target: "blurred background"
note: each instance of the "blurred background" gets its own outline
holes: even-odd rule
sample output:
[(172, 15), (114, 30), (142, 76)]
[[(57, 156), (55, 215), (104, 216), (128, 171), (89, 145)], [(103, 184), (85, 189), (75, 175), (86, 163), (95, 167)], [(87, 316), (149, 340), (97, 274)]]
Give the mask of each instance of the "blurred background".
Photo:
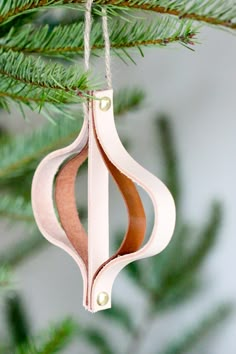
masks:
[[(235, 334), (236, 330), (236, 318), (233, 308), (236, 298), (236, 283), (234, 273), (236, 266), (235, 248), (236, 244), (236, 228), (235, 185), (236, 175), (235, 160), (236, 106), (235, 91), (236, 73), (235, 69), (236, 39), (234, 35), (217, 29), (205, 28), (199, 36), (200, 42), (192, 51), (180, 46), (164, 49), (144, 49), (144, 59), (137, 54), (133, 55), (137, 65), (127, 65), (114, 58), (112, 63), (114, 90), (127, 86), (142, 87), (147, 95), (140, 108), (117, 118), (117, 128), (131, 155), (142, 165), (167, 183), (169, 171), (173, 171), (176, 180), (171, 184), (179, 186), (178, 203), (178, 227), (172, 243), (164, 255), (156, 256), (154, 260), (143, 261), (122, 271), (115, 283), (113, 290), (114, 309), (98, 314), (91, 314), (85, 311), (82, 305), (82, 282), (79, 270), (69, 255), (46, 242), (16, 264), (10, 290), (5, 290), (1, 299), (0, 336), (2, 347), (8, 342), (13, 332), (7, 309), (15, 297), (15, 291), (20, 296), (28, 321), (26, 326), (32, 335), (36, 335), (66, 317), (71, 317), (79, 324), (79, 328), (69, 343), (61, 352), (71, 354), (119, 353), (153, 354), (204, 353), (211, 354), (236, 354)], [(118, 192), (111, 182), (110, 193), (110, 232), (113, 245), (125, 230), (126, 214)], [(1, 127), (5, 127), (15, 134), (24, 134), (37, 129), (45, 120), (27, 111), (29, 119), (25, 121), (17, 111), (11, 115), (1, 112)], [(31, 226), (13, 223), (2, 217), (1, 224), (0, 253), (4, 255), (11, 250), (11, 246), (26, 236)], [(84, 171), (78, 184), (78, 192), (82, 206), (86, 206), (86, 172)], [(175, 159), (174, 168), (168, 167), (168, 147), (173, 147)], [(186, 253), (190, 271), (184, 284), (180, 283), (189, 267), (180, 263)], [(144, 203), (152, 220), (151, 206), (147, 197), (143, 196)], [(103, 71), (103, 62), (95, 60), (94, 67), (99, 71)], [(198, 249), (199, 265), (195, 261), (193, 249)], [(155, 311), (150, 305), (150, 298), (156, 304)], [(149, 279), (150, 288), (143, 281), (143, 277)], [(159, 295), (167, 288), (166, 296)], [(197, 244), (204, 238), (202, 245)]]

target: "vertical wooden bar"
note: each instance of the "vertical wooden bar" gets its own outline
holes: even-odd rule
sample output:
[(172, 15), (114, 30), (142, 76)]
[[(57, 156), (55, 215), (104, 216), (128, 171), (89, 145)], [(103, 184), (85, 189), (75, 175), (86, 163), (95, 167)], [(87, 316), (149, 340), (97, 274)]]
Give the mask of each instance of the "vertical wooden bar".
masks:
[[(108, 171), (103, 160), (96, 142), (94, 129), (93, 126), (93, 119), (92, 115), (93, 109), (90, 109), (89, 124), (89, 131), (88, 176), (88, 289), (91, 290), (93, 277), (96, 271), (109, 257), (109, 203), (108, 188), (109, 190), (108, 181)], [(99, 114), (104, 114), (101, 110)]]

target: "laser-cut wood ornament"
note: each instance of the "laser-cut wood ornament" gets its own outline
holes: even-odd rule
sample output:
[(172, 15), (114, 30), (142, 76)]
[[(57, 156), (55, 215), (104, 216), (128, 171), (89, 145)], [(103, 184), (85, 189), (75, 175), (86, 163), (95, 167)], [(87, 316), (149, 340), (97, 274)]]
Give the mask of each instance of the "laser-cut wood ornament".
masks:
[[(85, 118), (80, 134), (74, 142), (66, 147), (51, 153), (42, 160), (35, 173), (32, 185), (32, 206), (36, 222), (42, 234), (48, 241), (64, 250), (75, 260), (81, 271), (83, 282), (83, 301), (85, 308), (92, 312), (106, 309), (111, 307), (111, 292), (114, 281), (119, 272), (131, 262), (160, 253), (168, 244), (172, 236), (175, 223), (175, 206), (172, 196), (164, 184), (135, 161), (124, 148), (120, 140), (115, 126), (113, 110), (113, 92), (111, 83), (110, 50), (106, 11), (104, 6), (102, 19), (105, 47), (105, 64), (108, 89), (89, 93), (91, 97), (85, 110)], [(125, 202), (128, 214), (128, 227), (121, 246), (114, 255), (109, 256), (109, 226), (108, 203), (108, 173), (111, 174), (119, 189)], [(88, 236), (84, 229), (77, 212), (75, 189), (75, 183), (78, 170), (88, 156)], [(146, 216), (140, 196), (136, 188), (135, 183), (141, 186), (150, 196), (154, 210), (154, 225), (149, 240), (143, 245), (146, 229)], [(89, 69), (91, 18), (92, 0), (87, 0), (85, 11), (85, 31), (84, 36), (85, 58), (85, 70)]]
[[(127, 153), (120, 140), (116, 130), (113, 112), (113, 94), (112, 90), (93, 92), (94, 100), (90, 101), (89, 121), (85, 120), (79, 136), (71, 145), (51, 153), (42, 160), (35, 173), (32, 186), (32, 205), (36, 221), (41, 232), (50, 242), (66, 251), (76, 262), (81, 270), (84, 286), (84, 306), (90, 311), (94, 312), (111, 307), (111, 294), (113, 282), (120, 271), (131, 262), (140, 259), (158, 254), (166, 247), (172, 236), (175, 223), (175, 208), (173, 198), (164, 184), (141, 166)], [(110, 172), (120, 191), (127, 207), (129, 219), (127, 231), (119, 250), (109, 258), (108, 178), (108, 171)], [(85, 160), (88, 155), (88, 237), (81, 223), (77, 212), (75, 192), (75, 181), (78, 169)], [(146, 228), (146, 216), (140, 197), (134, 183), (141, 186), (150, 196), (154, 209), (154, 226), (149, 239), (145, 245), (141, 247), (144, 239)], [(58, 222), (55, 209), (60, 217)]]

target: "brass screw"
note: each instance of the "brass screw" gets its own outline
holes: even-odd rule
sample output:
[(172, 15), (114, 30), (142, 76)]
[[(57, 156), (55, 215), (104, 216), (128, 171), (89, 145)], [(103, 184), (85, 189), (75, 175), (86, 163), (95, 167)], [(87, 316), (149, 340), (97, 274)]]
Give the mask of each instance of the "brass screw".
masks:
[(99, 103), (99, 108), (103, 111), (105, 112), (109, 110), (111, 106), (111, 101), (109, 97), (103, 96), (105, 97), (102, 97)]
[(109, 299), (109, 297), (107, 293), (105, 292), (100, 292), (97, 297), (97, 304), (100, 306), (104, 306), (108, 303)]

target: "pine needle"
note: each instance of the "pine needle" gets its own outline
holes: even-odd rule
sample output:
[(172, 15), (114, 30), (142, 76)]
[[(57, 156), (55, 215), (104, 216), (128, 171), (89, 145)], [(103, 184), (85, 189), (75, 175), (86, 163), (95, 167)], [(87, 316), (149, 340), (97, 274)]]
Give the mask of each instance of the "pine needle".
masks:
[[(12, 28), (6, 36), (0, 39), (0, 48), (5, 51), (10, 49), (14, 51), (29, 53), (33, 53), (55, 57), (71, 58), (75, 55), (82, 55), (84, 50), (83, 22), (69, 24), (56, 26), (52, 29), (48, 25), (38, 26), (31, 24), (17, 28)], [(142, 19), (136, 19), (131, 22), (116, 20), (109, 21), (109, 27), (111, 48), (114, 49), (113, 53), (116, 54), (115, 49), (134, 48), (144, 46), (165, 46), (174, 42), (184, 43), (190, 45), (194, 45), (194, 38), (197, 32), (197, 27), (192, 25), (192, 21), (186, 21), (168, 17), (158, 17), (152, 20)], [(99, 55), (104, 47), (104, 42), (101, 23), (96, 22), (92, 27), (91, 36), (91, 47), (94, 54)], [(67, 83), (65, 79), (61, 82)]]
[(2, 180), (5, 184), (9, 178), (18, 177), (30, 170), (31, 171), (35, 169), (40, 159), (54, 149), (65, 146), (75, 138), (82, 126), (82, 120), (73, 120), (63, 119), (57, 125), (47, 124), (47, 126), (31, 134), (26, 138), (25, 136), (19, 137), (0, 148), (0, 153), (2, 157), (0, 164), (0, 185)]
[(79, 72), (77, 66), (71, 66), (67, 68), (60, 64), (49, 62), (45, 63), (41, 58), (35, 58), (31, 56), (26, 56), (22, 53), (10, 51), (4, 52), (0, 51), (0, 101), (3, 108), (8, 108), (9, 101), (18, 102), (21, 106), (25, 105), (34, 110), (37, 109), (39, 112), (45, 105), (54, 106), (63, 109), (64, 104), (77, 103), (82, 101), (82, 92), (89, 90), (88, 74)]
[[(98, 0), (94, 3), (102, 6), (103, 5), (107, 5), (111, 14), (117, 13), (118, 9), (126, 10), (127, 9), (151, 11), (167, 15), (173, 15), (178, 17), (191, 19), (212, 25), (221, 26), (230, 29), (236, 29), (236, 8), (234, 2), (230, 1), (214, 0), (206, 0), (202, 1), (196, 0), (191, 1), (187, 0), (177, 1), (179, 0), (149, 0), (148, 2), (145, 0), (114, 0)], [(83, 10), (83, 0), (38, 0), (34, 1), (30, 0), (9, 0), (7, 1), (3, 1), (0, 5), (0, 24), (5, 24), (20, 15), (30, 13), (44, 9), (66, 7), (79, 10)], [(97, 13), (102, 13), (98, 11)]]
[(56, 354), (67, 347), (68, 343), (75, 334), (78, 327), (76, 323), (71, 319), (66, 319), (57, 324), (52, 326), (44, 333), (39, 336), (39, 338), (29, 340), (27, 343), (19, 347), (15, 352), (15, 354)]
[[(64, 92), (70, 93), (71, 95), (78, 96), (78, 92), (88, 90), (88, 73), (79, 72), (78, 65), (74, 66), (64, 67), (63, 65), (53, 62), (44, 62), (40, 57), (36, 58), (32, 56), (26, 56), (22, 53), (18, 53), (10, 50), (6, 52), (0, 52), (0, 74), (4, 77), (14, 80), (20, 84), (34, 86), (45, 89), (61, 90), (60, 95)], [(13, 87), (13, 84), (9, 86)], [(64, 100), (62, 96), (62, 102)]]
[(139, 88), (124, 88), (120, 90), (119, 90), (115, 96), (114, 103), (114, 111), (116, 116), (118, 115), (122, 115), (128, 112), (134, 111), (140, 108), (140, 107), (145, 99), (145, 94), (143, 90)]
[(67, 346), (70, 339), (76, 334), (78, 327), (76, 323), (71, 319), (70, 320), (69, 318), (64, 320), (60, 323), (50, 328), (46, 334), (41, 336), (43, 337), (40, 339), (40, 343), (38, 346), (38, 352), (41, 354), (55, 354), (59, 352)]
[[(185, 282), (189, 282), (192, 278), (194, 280), (197, 272), (200, 268), (209, 252), (213, 247), (217, 239), (219, 229), (222, 219), (222, 212), (221, 207), (218, 203), (214, 203), (212, 206), (209, 217), (208, 218), (209, 220), (200, 232), (196, 243), (190, 251), (186, 254), (176, 254), (175, 256), (176, 264), (173, 270), (173, 267), (161, 277), (161, 283), (158, 288), (154, 291), (152, 297), (155, 304), (156, 301), (158, 308), (158, 303), (165, 299), (171, 294), (173, 290), (179, 292), (184, 285), (185, 287)], [(170, 256), (169, 255), (167, 250), (166, 257)], [(190, 282), (191, 287), (195, 284)], [(173, 252), (172, 255), (173, 258)]]
[(173, 144), (173, 134), (169, 120), (164, 116), (160, 117), (162, 118), (157, 119), (156, 124), (157, 122), (158, 131), (160, 138), (160, 140), (165, 166), (166, 171), (164, 180), (167, 186), (170, 190), (174, 198), (178, 210), (180, 202), (180, 178), (178, 172), (178, 165), (179, 165), (176, 154), (175, 144)]
[(5, 218), (16, 221), (21, 221), (29, 223), (33, 223), (34, 221), (31, 205), (25, 201), (22, 197), (17, 197), (9, 195), (5, 195), (7, 196), (2, 196), (0, 199), (0, 217)]

